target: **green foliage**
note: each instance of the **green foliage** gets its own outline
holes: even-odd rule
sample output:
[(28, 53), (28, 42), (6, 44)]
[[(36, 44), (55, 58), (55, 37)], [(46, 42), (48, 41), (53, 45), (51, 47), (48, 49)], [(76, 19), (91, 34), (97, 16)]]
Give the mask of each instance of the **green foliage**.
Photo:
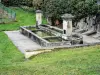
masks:
[(42, 8), (43, 0), (33, 0), (33, 5), (35, 9), (41, 9)]
[(11, 5), (16, 6), (17, 4), (17, 6), (21, 3), (19, 2), (23, 0), (2, 0), (2, 3), (7, 6), (13, 6)]
[(94, 0), (85, 0), (83, 1), (79, 1), (75, 6), (76, 10), (72, 9), (75, 11), (71, 12), (78, 17), (81, 18), (91, 15), (95, 15), (97, 13), (98, 9), (98, 7)]
[(3, 3), (7, 6), (20, 6), (21, 5), (32, 6), (32, 0), (3, 0), (2, 3)]
[(65, 13), (70, 13), (77, 17), (78, 18), (86, 17), (87, 16), (96, 14), (97, 12), (98, 7), (95, 0), (44, 0), (43, 9), (41, 10), (43, 10), (45, 15), (48, 16), (48, 15), (58, 17)]
[(32, 12), (25, 11), (19, 8), (11, 8), (12, 10), (16, 12), (16, 22), (14, 22), (6, 24), (0, 24), (0, 31), (4, 31), (7, 30), (5, 31), (10, 30), (15, 30), (19, 29), (20, 26), (27, 25), (34, 25), (35, 23), (35, 14)]
[(20, 1), (20, 5), (24, 5), (27, 6), (32, 7), (32, 1), (34, 0), (20, 0), (19, 3)]

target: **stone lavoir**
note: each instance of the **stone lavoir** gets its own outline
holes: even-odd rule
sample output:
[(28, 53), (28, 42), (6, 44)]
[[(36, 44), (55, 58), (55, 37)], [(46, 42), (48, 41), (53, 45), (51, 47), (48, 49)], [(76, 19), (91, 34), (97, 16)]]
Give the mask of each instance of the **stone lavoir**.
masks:
[[(93, 24), (92, 26), (94, 18), (95, 17), (87, 17), (79, 21), (81, 22), (77, 23), (77, 27), (73, 27), (73, 23), (72, 23), (74, 16), (70, 14), (67, 14), (67, 13), (61, 16), (61, 17), (63, 21), (63, 25), (62, 29), (55, 26), (49, 25), (48, 24), (46, 25), (42, 24), (42, 12), (41, 10), (37, 10), (36, 13), (36, 25), (32, 26), (24, 26), (20, 27), (20, 32), (24, 35), (28, 37), (32, 40), (38, 44), (42, 47), (44, 48), (44, 47), (48, 48), (48, 47), (52, 48), (52, 47), (54, 48), (65, 47), (86, 46), (93, 44), (99, 44), (100, 42), (100, 40), (97, 39), (92, 37), (93, 36), (91, 36), (93, 32), (92, 32), (94, 28)], [(90, 34), (91, 32), (91, 35), (86, 35), (89, 34)]]

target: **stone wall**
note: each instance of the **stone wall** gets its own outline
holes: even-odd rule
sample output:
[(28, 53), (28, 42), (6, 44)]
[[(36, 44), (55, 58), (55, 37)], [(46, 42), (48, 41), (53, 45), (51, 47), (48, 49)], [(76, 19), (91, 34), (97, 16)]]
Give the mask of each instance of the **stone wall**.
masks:
[(81, 32), (82, 32), (82, 33), (87, 31), (94, 30), (95, 27), (94, 26), (96, 17), (94, 16), (89, 16), (91, 17), (87, 17), (82, 19), (77, 23), (75, 29), (76, 27), (76, 31)]

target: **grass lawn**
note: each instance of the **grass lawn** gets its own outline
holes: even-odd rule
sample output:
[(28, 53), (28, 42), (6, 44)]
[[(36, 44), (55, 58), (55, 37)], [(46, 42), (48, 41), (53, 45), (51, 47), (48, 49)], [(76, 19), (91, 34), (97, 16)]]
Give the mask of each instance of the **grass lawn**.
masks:
[[(18, 30), (20, 26), (24, 26), (35, 25), (36, 23), (35, 16), (35, 12), (27, 12), (22, 9), (18, 8), (12, 8), (16, 13), (16, 21), (18, 22), (14, 22), (7, 24), (0, 24), (0, 31), (4, 31), (7, 30), (5, 31), (10, 30)], [(44, 21), (43, 19), (43, 23), (46, 23), (45, 19)]]
[(19, 51), (13, 44), (7, 36), (3, 31), (4, 30), (15, 30), (19, 29), (19, 26), (24, 25), (30, 25), (35, 24), (35, 17), (33, 13), (26, 12), (18, 8), (17, 9), (13, 9), (17, 14), (17, 22), (10, 24), (4, 24), (0, 25), (0, 31), (1, 29), (0, 36), (0, 75), (100, 75), (100, 46), (85, 47), (81, 48), (67, 49), (58, 49), (58, 51), (54, 51), (49, 53), (44, 53), (37, 56), (32, 57), (31, 59), (27, 61), (24, 59), (24, 55), (19, 52)]

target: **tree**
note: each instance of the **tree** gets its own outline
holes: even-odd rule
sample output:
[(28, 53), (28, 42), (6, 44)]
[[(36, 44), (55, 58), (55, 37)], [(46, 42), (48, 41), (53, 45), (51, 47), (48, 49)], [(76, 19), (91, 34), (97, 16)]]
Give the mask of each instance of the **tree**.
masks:
[(74, 15), (75, 16), (75, 20), (76, 18), (79, 19), (86, 17), (90, 15), (92, 15), (96, 14), (98, 10), (97, 11), (98, 7), (96, 3), (96, 0), (44, 0), (42, 9), (44, 13), (45, 16), (49, 16), (48, 15), (52, 17), (53, 18), (60, 18), (61, 16), (62, 15), (66, 13), (69, 13)]
[(32, 0), (2, 0), (2, 3), (7, 6), (17, 6), (21, 5), (32, 6)]
[(42, 8), (43, 0), (33, 0), (33, 5), (35, 9), (41, 9)]

